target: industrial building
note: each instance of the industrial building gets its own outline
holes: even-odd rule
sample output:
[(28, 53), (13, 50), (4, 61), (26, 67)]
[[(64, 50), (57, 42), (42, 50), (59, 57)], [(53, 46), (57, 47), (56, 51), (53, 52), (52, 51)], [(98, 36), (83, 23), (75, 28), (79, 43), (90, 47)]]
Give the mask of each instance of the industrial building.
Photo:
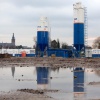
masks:
[[(14, 57), (35, 57), (36, 56), (35, 51), (35, 49), (0, 49), (0, 54), (9, 54)], [(70, 50), (65, 49), (67, 50), (64, 49), (48, 49), (46, 52), (48, 57), (52, 57), (50, 56), (55, 55), (56, 57), (60, 57), (67, 58), (72, 57), (72, 51)], [(89, 57), (92, 58), (90, 57), (95, 58), (100, 58), (100, 49), (86, 49), (85, 52), (85, 57)]]
[(100, 58), (100, 49), (92, 49), (92, 57), (96, 58)]
[(53, 56), (59, 57), (68, 58), (72, 57), (72, 50), (68, 49), (70, 50), (66, 49), (48, 49), (47, 52), (47, 54), (49, 57), (55, 55)]
[[(1, 54), (6, 53), (11, 54), (13, 56), (22, 57), (20, 56), (31, 57), (37, 56), (42, 57), (46, 56), (51, 57), (49, 56), (63, 57), (67, 58), (72, 57), (100, 57), (100, 49), (96, 50), (98, 49), (88, 49), (84, 48), (87, 46), (87, 40), (86, 23), (86, 11), (85, 7), (82, 6), (81, 2), (76, 2), (78, 3), (73, 4), (73, 10), (74, 14), (73, 21), (73, 31), (74, 29), (73, 36), (73, 47), (70, 49), (53, 49), (52, 50), (50, 41), (51, 39), (50, 35), (51, 31), (49, 30), (51, 30), (48, 19), (47, 17), (41, 17), (38, 24), (37, 29), (37, 35), (36, 50), (32, 49), (15, 49), (16, 45), (15, 47), (15, 41), (14, 32), (11, 40), (11, 43), (0, 43), (1, 51), (0, 49)], [(8, 49), (9, 48), (15, 48), (13, 49)], [(6, 48), (6, 49), (2, 49), (2, 48)]]
[(0, 49), (0, 54), (9, 54), (13, 57), (35, 57), (35, 49)]
[(86, 56), (84, 57), (89, 57), (96, 58), (100, 58), (100, 49), (87, 49), (85, 50)]

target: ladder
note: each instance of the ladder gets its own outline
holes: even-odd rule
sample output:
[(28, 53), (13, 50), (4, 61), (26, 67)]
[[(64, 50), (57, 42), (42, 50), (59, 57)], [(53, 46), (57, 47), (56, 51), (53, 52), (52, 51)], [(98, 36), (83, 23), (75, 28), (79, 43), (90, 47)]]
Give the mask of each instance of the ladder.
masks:
[(88, 8), (84, 7), (84, 41), (85, 47), (88, 46), (88, 22), (87, 13), (87, 9)]

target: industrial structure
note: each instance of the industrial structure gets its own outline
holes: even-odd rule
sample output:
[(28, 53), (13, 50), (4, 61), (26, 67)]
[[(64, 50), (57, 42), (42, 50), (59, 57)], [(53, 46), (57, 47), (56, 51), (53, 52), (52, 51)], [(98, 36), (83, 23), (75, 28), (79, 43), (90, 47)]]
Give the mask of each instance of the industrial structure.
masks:
[(51, 48), (50, 37), (50, 28), (47, 17), (41, 17), (37, 28), (37, 37), (36, 52), (36, 56), (41, 56), (42, 57), (46, 55), (46, 56), (50, 56), (55, 55), (57, 57), (71, 57), (71, 52), (72, 54), (71, 50), (57, 49), (53, 49)]
[[(70, 50), (71, 52), (72, 51), (75, 57), (80, 57), (81, 50), (82, 51), (83, 51), (85, 55), (85, 47), (86, 43), (85, 45), (86, 41), (85, 43), (86, 39), (85, 41), (86, 37), (85, 39), (86, 34), (85, 36), (86, 29), (85, 25), (86, 21), (85, 18), (86, 20), (85, 15), (85, 9), (79, 1), (78, 3), (77, 3), (73, 5), (74, 15), (74, 41), (73, 45), (74, 49), (72, 50)], [(36, 54), (39, 55), (37, 54), (42, 55), (40, 54), (39, 54), (41, 51), (43, 57), (44, 54), (51, 55), (49, 54), (54, 54), (54, 52), (58, 53), (60, 53), (55, 55), (57, 55), (62, 54), (59, 56), (64, 57), (69, 57), (68, 54), (69, 56), (69, 50), (63, 50), (61, 49), (57, 50), (57, 49), (54, 50), (53, 48), (53, 51), (51, 47), (50, 49), (50, 27), (48, 23), (47, 17), (41, 17), (39, 23), (37, 30), (37, 45)]]
[(45, 55), (44, 54), (48, 47), (49, 49), (50, 45), (50, 30), (49, 23), (47, 17), (41, 17), (39, 23), (37, 27), (37, 39), (36, 50), (36, 54), (42, 53), (39, 55), (43, 56), (41, 55)]
[(78, 2), (73, 5), (74, 17), (74, 23), (73, 28), (74, 26), (73, 39), (73, 47), (71, 46), (73, 48), (65, 49), (51, 48), (51, 39), (50, 35), (51, 31), (49, 30), (51, 30), (48, 19), (47, 17), (41, 17), (38, 24), (37, 29), (37, 35), (36, 48), (35, 50), (21, 45), (20, 46), (16, 46), (15, 43), (15, 37), (13, 32), (13, 35), (11, 41), (11, 43), (0, 43), (0, 50), (1, 54), (3, 54), (7, 53), (13, 56), (22, 57), (22, 56), (25, 57), (29, 57), (40, 56), (38, 57), (48, 56), (48, 57), (50, 56), (63, 57), (67, 58), (72, 57), (100, 57), (100, 49), (86, 49), (87, 44), (88, 46), (87, 37), (87, 12), (86, 7), (83, 7), (81, 3), (82, 2)]
[(13, 57), (35, 57), (35, 49), (0, 49), (0, 54), (9, 54)]
[(85, 37), (84, 32), (84, 25), (85, 19), (84, 21), (85, 15), (84, 17), (85, 10), (83, 6), (82, 8), (82, 4), (79, 2), (73, 5), (74, 15), (74, 41), (73, 46), (75, 47), (76, 51), (76, 56), (78, 56), (79, 58), (81, 50), (84, 49), (85, 52), (85, 40), (84, 35)]

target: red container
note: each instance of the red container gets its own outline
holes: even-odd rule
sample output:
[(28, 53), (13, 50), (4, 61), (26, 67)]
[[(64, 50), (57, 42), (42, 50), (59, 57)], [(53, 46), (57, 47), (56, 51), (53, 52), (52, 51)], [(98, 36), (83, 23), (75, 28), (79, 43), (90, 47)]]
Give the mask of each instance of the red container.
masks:
[(21, 57), (26, 57), (26, 52), (24, 51), (21, 52)]

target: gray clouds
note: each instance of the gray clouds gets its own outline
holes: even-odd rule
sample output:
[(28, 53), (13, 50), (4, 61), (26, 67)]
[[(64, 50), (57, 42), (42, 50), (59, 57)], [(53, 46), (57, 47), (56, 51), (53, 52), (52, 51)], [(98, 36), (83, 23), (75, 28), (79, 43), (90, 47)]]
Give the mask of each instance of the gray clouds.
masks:
[(71, 5), (73, 0), (68, 1), (70, 0), (62, 0), (64, 1), (58, 0), (41, 0), (43, 1), (37, 0), (0, 0), (1, 3), (10, 3), (11, 5), (11, 3), (15, 5), (16, 6), (20, 7), (20, 8), (24, 6), (29, 6), (41, 8), (42, 6), (42, 8), (47, 7), (45, 8), (50, 7), (51, 8), (52, 7), (56, 7), (54, 8), (65, 6)]

